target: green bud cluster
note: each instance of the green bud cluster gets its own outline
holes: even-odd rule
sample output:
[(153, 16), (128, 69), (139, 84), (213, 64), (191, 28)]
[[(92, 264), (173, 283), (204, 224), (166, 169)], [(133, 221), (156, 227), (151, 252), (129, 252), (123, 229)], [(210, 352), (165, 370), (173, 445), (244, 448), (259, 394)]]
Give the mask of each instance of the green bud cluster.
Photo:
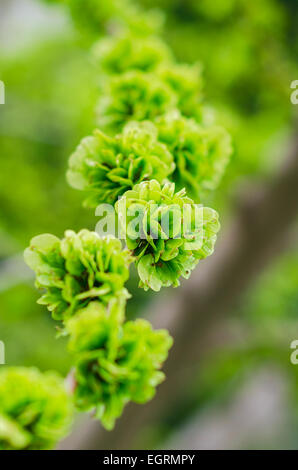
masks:
[[(203, 111), (201, 103), (202, 96), (201, 91), (201, 77), (199, 67), (182, 64), (173, 64), (167, 60), (162, 63), (155, 70), (143, 71), (141, 62), (133, 57), (134, 67), (131, 66), (120, 74), (108, 76), (98, 104), (98, 124), (111, 133), (120, 132), (127, 122), (149, 120), (154, 122), (160, 117), (174, 110), (178, 110), (186, 116), (194, 117), (201, 120)], [(143, 62), (152, 60), (151, 55), (143, 58)], [(107, 60), (103, 61), (103, 67)], [(129, 63), (128, 58), (125, 63)]]
[(5, 367), (0, 370), (0, 450), (31, 450), (50, 449), (62, 438), (67, 434), (72, 420), (73, 410), (72, 401), (66, 390), (62, 379), (57, 373), (42, 373), (33, 368), (13, 367)]
[(176, 108), (178, 101), (177, 95), (170, 85), (163, 80), (155, 73), (148, 73), (137, 70), (130, 70), (122, 74), (111, 77), (104, 87), (98, 105), (98, 124), (113, 134), (121, 131), (127, 122), (148, 120), (153, 121), (160, 116)]
[(101, 203), (115, 204), (119, 196), (139, 182), (154, 178), (162, 182), (175, 168), (172, 155), (164, 144), (157, 140), (157, 130), (154, 125), (149, 122), (137, 123), (129, 123), (124, 129), (123, 132), (115, 137), (109, 137), (98, 130), (92, 136), (84, 138), (70, 159), (67, 177), (70, 184), (75, 188), (87, 191), (89, 195), (84, 203), (88, 206), (95, 207)]
[(36, 272), (36, 288), (45, 288), (45, 292), (37, 302), (47, 306), (54, 319), (63, 321), (74, 314), (77, 310), (87, 306), (90, 301), (98, 299), (105, 304), (112, 298), (123, 297), (128, 298), (129, 295), (124, 285), (129, 276), (129, 265), (132, 259), (128, 251), (122, 249), (121, 242), (113, 237), (100, 238), (97, 233), (86, 230), (82, 230), (78, 233), (68, 230), (62, 240), (53, 235), (47, 234), (39, 235), (31, 240), (30, 247), (25, 250), (25, 262)]
[(176, 111), (163, 116), (156, 121), (156, 125), (158, 129), (158, 139), (165, 144), (173, 156), (176, 168), (170, 179), (175, 182), (177, 189), (185, 188), (191, 196), (195, 199), (205, 191), (216, 189), (224, 173), (232, 151), (231, 140), (230, 136), (225, 129), (219, 126), (214, 126), (204, 127), (199, 124), (193, 119), (182, 116), (179, 112)]
[(183, 115), (201, 120), (203, 111), (202, 108), (202, 90), (203, 86), (200, 66), (197, 64), (192, 65), (176, 63), (168, 64), (170, 63), (165, 63), (158, 69), (158, 74), (162, 81), (167, 84), (176, 95), (176, 107)]
[(179, 286), (179, 277), (188, 278), (200, 259), (205, 258), (213, 253), (216, 235), (220, 228), (217, 212), (209, 208), (195, 205), (192, 199), (188, 198), (184, 189), (175, 193), (175, 183), (168, 183), (162, 186), (155, 180), (135, 185), (133, 189), (126, 192), (116, 204), (116, 210), (118, 214), (121, 227), (128, 247), (136, 258), (136, 263), (140, 279), (140, 286), (146, 290), (150, 288), (158, 292), (162, 286)]
[(101, 72), (110, 75), (118, 75), (133, 70), (138, 70), (144, 72), (151, 73), (155, 71), (161, 64), (173, 62), (173, 56), (171, 51), (162, 40), (155, 36), (145, 37), (137, 41), (135, 35), (129, 33), (113, 37), (109, 37), (102, 39), (96, 43), (93, 49), (93, 54), (95, 63), (99, 64)]
[(173, 341), (166, 330), (153, 331), (150, 324), (144, 320), (129, 321), (124, 324), (124, 306), (122, 302), (111, 301), (107, 308), (100, 303), (94, 301), (67, 322), (67, 328), (70, 334), (69, 346), (75, 357), (74, 382), (74, 396), (77, 407), (83, 411), (95, 410), (95, 415), (102, 423), (105, 428), (110, 429), (114, 427), (115, 419), (121, 415), (124, 407), (129, 401), (144, 403), (153, 398), (156, 386), (164, 380), (164, 374), (159, 370), (167, 355)]

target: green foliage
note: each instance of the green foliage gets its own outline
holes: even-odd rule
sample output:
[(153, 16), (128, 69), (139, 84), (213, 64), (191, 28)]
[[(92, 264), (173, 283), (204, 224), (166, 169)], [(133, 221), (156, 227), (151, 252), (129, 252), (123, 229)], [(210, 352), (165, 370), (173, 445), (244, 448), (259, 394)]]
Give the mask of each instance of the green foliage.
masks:
[[(244, 0), (209, 1), (205, 0), (139, 0), (147, 7), (159, 6), (167, 12), (167, 24), (165, 30), (165, 38), (179, 60), (190, 62), (199, 60), (204, 66), (205, 94), (217, 113), (216, 120), (225, 126), (233, 136), (236, 157), (225, 178), (224, 184), (231, 187), (236, 178), (242, 179), (243, 175), (257, 176), (270, 174), (282, 158), (285, 142), (295, 109), (289, 105), (289, 85), (298, 72), (297, 67), (298, 31), (296, 27), (298, 10), (296, 0), (261, 0), (257, 2), (248, 2)], [(221, 206), (223, 201), (219, 194)]]
[(5, 351), (6, 357), (10, 364), (17, 366), (34, 366), (42, 370), (55, 370), (63, 375), (66, 375), (71, 365), (71, 359), (70, 354), (66, 354), (65, 340), (64, 338), (57, 342), (53, 330), (55, 323), (42, 307), (36, 304), (36, 291), (31, 283), (19, 283), (10, 288), (1, 292), (0, 301), (1, 308), (0, 323), (0, 337), (5, 345)]
[(41, 374), (37, 369), (17, 367), (4, 368), (0, 372), (0, 450), (15, 450), (19, 449), (34, 450), (52, 448), (58, 440), (65, 436), (69, 429), (73, 411), (72, 402), (66, 391), (62, 378), (56, 374), (52, 373)]
[[(267, 167), (271, 171), (275, 164), (275, 140), (267, 147), (268, 138), (283, 136), (292, 109), (289, 105), (289, 84), (297, 70), (289, 60), (297, 51), (297, 18), (287, 6), (295, 4), (294, 0), (262, 0), (255, 2), (240, 0), (215, 1), (201, 0), (142, 0), (149, 6), (167, 6), (171, 18), (165, 33), (181, 61), (203, 61), (205, 68), (207, 94), (236, 138), (237, 156), (229, 174), (245, 175)], [(65, 191), (62, 175), (66, 156), (80, 136), (85, 135), (92, 129), (90, 103), (95, 102), (90, 93), (91, 75), (86, 62), (80, 59), (77, 46), (60, 41), (56, 46), (52, 44), (33, 55), (25, 54), (6, 64), (1, 60), (2, 79), (10, 84), (11, 98), (3, 110), (1, 122), (2, 132), (0, 185), (2, 200), (1, 240), (8, 230), (12, 236), (8, 244), (17, 250), (32, 233), (50, 230), (58, 234), (63, 226), (89, 226), (90, 220), (78, 211), (76, 193)], [(160, 40), (145, 36), (159, 28), (159, 14), (148, 15), (127, 0), (57, 0), (69, 5), (77, 25), (90, 35), (90, 41), (106, 30), (117, 36), (104, 42), (95, 49), (96, 60), (107, 75), (103, 77), (108, 90), (111, 76), (133, 70), (151, 74), (176, 97), (159, 111), (157, 105), (151, 116), (158, 128), (160, 141), (167, 144), (176, 164), (175, 172), (169, 176), (179, 190), (186, 186), (189, 196), (196, 198), (206, 189), (214, 189), (221, 178), (229, 151), (229, 138), (219, 127), (205, 127), (205, 118), (202, 106), (201, 77), (194, 67), (176, 66)], [(90, 302), (67, 322), (70, 335), (70, 348), (80, 364), (82, 351), (92, 352), (100, 345), (109, 352), (113, 334), (123, 330), (124, 310), (110, 300), (103, 303)], [(294, 262), (290, 269), (279, 272), (275, 283), (271, 278), (266, 280), (266, 293), (261, 289), (250, 308), (251, 319), (258, 327), (270, 313), (270, 322), (266, 321), (260, 337), (267, 337), (272, 324), (272, 313), (276, 320), (295, 316), (297, 304), (295, 284), (297, 268)], [(206, 386), (199, 384), (199, 400), (195, 386), (190, 388), (197, 401), (207, 401), (218, 393), (226, 377), (233, 379), (244, 363), (250, 365), (249, 356), (236, 350), (231, 360), (215, 361), (215, 374), (208, 361)], [(4, 305), (11, 308), (1, 308), (9, 330), (10, 315), (22, 310), (22, 323), (16, 324), (24, 339), (24, 328), (31, 329), (29, 295), (15, 289), (7, 293)], [(116, 104), (117, 124), (106, 128), (112, 132), (122, 130), (124, 123), (131, 120), (129, 109), (125, 110), (125, 91)], [(94, 379), (89, 368), (81, 375), (82, 383), (98, 383), (115, 383), (114, 368), (106, 375), (101, 363), (96, 370), (102, 374)], [(113, 406), (111, 385), (110, 398), (102, 406), (105, 424), (110, 427), (116, 414), (121, 412), (121, 400)], [(281, 365), (290, 367), (288, 345), (293, 326), (283, 342), (286, 346)], [(139, 102), (135, 120), (142, 116), (144, 104)], [(206, 247), (211, 250), (214, 239), (213, 223), (208, 233), (213, 241)], [(263, 355), (278, 361), (270, 347)], [(262, 347), (254, 352), (255, 359), (262, 359)], [(177, 114), (177, 107), (183, 114), (173, 123), (171, 117)], [(11, 192), (11, 174), (14, 175), (15, 190)], [(119, 312), (111, 322), (111, 312), (115, 309)], [(274, 324), (279, 334), (281, 324), (277, 320)], [(293, 28), (287, 32), (285, 25), (291, 22)], [(162, 239), (169, 245), (176, 240)], [(126, 302), (121, 295), (117, 302)], [(44, 355), (49, 348), (44, 343)], [(135, 95), (142, 101), (143, 94)], [(42, 332), (37, 342), (43, 341)], [(279, 288), (283, 290), (283, 296), (279, 295)]]
[(139, 34), (150, 34), (154, 32), (159, 31), (163, 23), (163, 16), (159, 10), (153, 10), (144, 12), (141, 7), (131, 0), (110, 0), (107, 2), (96, 0), (57, 0), (68, 5), (72, 16), (77, 26), (96, 38), (103, 30), (107, 30), (110, 26), (116, 29), (129, 29)]
[[(65, 184), (65, 169), (69, 155), (80, 138), (88, 133), (94, 125), (93, 115), (94, 103), (97, 96), (96, 78), (86, 57), (78, 47), (73, 38), (65, 37), (65, 33), (53, 39), (39, 42), (30, 48), (23, 48), (6, 59), (4, 52), (0, 58), (1, 80), (8, 84), (11, 97), (1, 109), (0, 116), (1, 163), (0, 180), (0, 230), (10, 238), (14, 253), (22, 251), (35, 233), (50, 232), (62, 234), (67, 226), (77, 230), (82, 226), (89, 226), (92, 222), (92, 215), (80, 208), (80, 194), (74, 191)], [(14, 181), (14, 192), (11, 188), (11, 174)], [(5, 248), (1, 237), (1, 251)], [(81, 84), (88, 83), (88, 87)]]
[(107, 2), (100, 0), (42, 0), (46, 3), (57, 3), (68, 8), (76, 29), (82, 32), (85, 39), (91, 42), (98, 38), (98, 36), (109, 31), (128, 30), (141, 35), (146, 35), (159, 32), (164, 24), (164, 14), (157, 8), (145, 11), (138, 3), (133, 0), (110, 0)]
[(84, 138), (69, 161), (68, 182), (77, 189), (88, 191), (89, 196), (84, 203), (90, 207), (95, 207), (100, 203), (107, 203), (114, 204), (124, 192), (143, 180), (154, 178), (162, 182), (174, 169), (173, 157), (165, 146), (157, 141), (157, 129), (149, 122), (143, 123), (130, 123), (124, 128), (123, 133), (113, 138), (107, 136), (97, 129), (92, 136)]
[(100, 65), (100, 69), (106, 73), (112, 75), (117, 75), (132, 70), (138, 70), (149, 73), (154, 72), (162, 62), (173, 62), (173, 56), (170, 50), (162, 40), (154, 36), (139, 38), (130, 33), (114, 37), (108, 37), (100, 40), (93, 48), (93, 53), (95, 61)]
[(232, 151), (230, 135), (220, 126), (201, 127), (194, 119), (185, 118), (177, 112), (173, 112), (158, 119), (156, 123), (158, 130), (158, 137), (161, 142), (165, 143), (172, 154), (176, 165), (176, 169), (171, 177), (176, 184), (177, 189), (181, 189), (185, 187), (191, 196), (195, 199), (205, 190), (214, 190), (219, 183), (229, 161)]
[(78, 408), (86, 411), (96, 409), (96, 416), (107, 429), (112, 429), (116, 418), (120, 416), (125, 405), (130, 401), (144, 403), (153, 398), (156, 386), (164, 379), (163, 373), (159, 370), (172, 344), (172, 340), (165, 330), (153, 331), (151, 326), (146, 320), (139, 320), (123, 323), (124, 316), (122, 305), (117, 302), (112, 302), (107, 309), (96, 302), (91, 302), (89, 306), (80, 312), (67, 323), (67, 327), (70, 333), (70, 348), (75, 354), (75, 366), (74, 379), (75, 385), (74, 396)]
[[(110, 136), (98, 130), (82, 141), (69, 160), (68, 180), (71, 186), (87, 192), (86, 206), (94, 207), (101, 203), (115, 204), (129, 250), (122, 250), (121, 242), (113, 238), (99, 238), (95, 233), (83, 230), (78, 233), (66, 230), (64, 240), (45, 233), (34, 238), (25, 253), (25, 261), (36, 273), (36, 286), (47, 290), (38, 302), (46, 305), (55, 319), (63, 321), (64, 332), (69, 335), (69, 349), (74, 356), (74, 396), (77, 407), (82, 410), (96, 409), (95, 415), (110, 430), (128, 401), (143, 403), (151, 399), (164, 376), (160, 369), (173, 341), (166, 331), (153, 331), (149, 323), (143, 320), (125, 322), (125, 309), (128, 293), (124, 287), (130, 262), (135, 259), (140, 279), (140, 287), (157, 291), (163, 286), (178, 286), (180, 277), (187, 278), (199, 261), (212, 253), (219, 228), (218, 215), (213, 209), (196, 205), (186, 194), (185, 185), (196, 197), (206, 189), (214, 189), (221, 177), (230, 155), (230, 139), (221, 128), (205, 126), (206, 117), (202, 102), (202, 80), (200, 66), (176, 63), (169, 49), (154, 35), (159, 22), (155, 13), (145, 13), (130, 0), (116, 0), (103, 4), (94, 0), (66, 0), (76, 21), (92, 35), (108, 30), (114, 34), (113, 38), (100, 41), (93, 50), (100, 72), (99, 124)], [(131, 224), (137, 211), (138, 235)], [(167, 182), (172, 176), (181, 191), (175, 193), (175, 183)]]
[(269, 271), (264, 273), (259, 280), (253, 291), (248, 295), (240, 308), (241, 315), (247, 319), (250, 326), (253, 325), (263, 332), (271, 330), (279, 331), (289, 325), (290, 332), (293, 327), (293, 322), (296, 322), (297, 315), (298, 295), (297, 284), (298, 286), (298, 272), (297, 268), (298, 258), (297, 246), (293, 246), (291, 250), (280, 258)]
[(187, 279), (199, 260), (211, 255), (213, 251), (217, 233), (219, 229), (218, 214), (213, 209), (196, 206), (191, 199), (186, 196), (185, 189), (175, 193), (175, 184), (169, 183), (162, 186), (155, 180), (134, 185), (133, 190), (127, 191), (115, 206), (126, 241), (128, 247), (136, 258), (136, 262), (140, 279), (140, 286), (146, 290), (150, 288), (158, 292), (162, 286), (179, 286), (180, 275)]
[(64, 320), (75, 313), (77, 309), (83, 308), (92, 300), (98, 299), (106, 304), (111, 298), (122, 296), (129, 297), (124, 285), (129, 276), (129, 265), (131, 258), (127, 250), (122, 250), (120, 241), (111, 237), (102, 239), (94, 232), (82, 230), (78, 233), (68, 230), (62, 240), (50, 234), (45, 234), (34, 237), (25, 252), (25, 261), (36, 273), (36, 287), (46, 289), (46, 293), (39, 299), (39, 303), (47, 306), (48, 310), (52, 312), (53, 318), (57, 320)]

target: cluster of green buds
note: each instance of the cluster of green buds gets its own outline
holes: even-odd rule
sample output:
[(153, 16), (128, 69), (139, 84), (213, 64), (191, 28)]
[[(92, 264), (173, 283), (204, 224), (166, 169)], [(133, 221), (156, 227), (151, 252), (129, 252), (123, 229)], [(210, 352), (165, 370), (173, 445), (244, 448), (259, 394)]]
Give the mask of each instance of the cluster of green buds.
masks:
[(123, 132), (113, 137), (108, 136), (99, 130), (95, 130), (93, 136), (85, 137), (70, 158), (67, 178), (70, 185), (75, 188), (86, 192), (85, 206), (90, 207), (96, 207), (100, 204), (115, 204), (118, 198), (135, 185), (143, 181), (154, 179), (161, 183), (169, 179), (176, 183), (177, 190), (185, 188), (193, 199), (198, 200), (207, 191), (215, 189), (219, 183), (227, 165), (232, 149), (230, 136), (225, 129), (219, 126), (203, 127), (192, 118), (187, 118), (177, 111), (173, 111), (158, 118), (153, 125), (151, 121), (131, 122), (124, 127)]
[(188, 278), (199, 260), (211, 255), (213, 251), (217, 233), (220, 227), (217, 212), (209, 208), (194, 204), (193, 200), (186, 196), (185, 188), (175, 193), (175, 183), (168, 183), (162, 186), (155, 179), (135, 185), (133, 189), (126, 192), (116, 204), (116, 209), (122, 231), (121, 235), (126, 241), (127, 246), (132, 252), (135, 258), (140, 280), (139, 286), (146, 290), (150, 288), (155, 291), (159, 291), (161, 287), (179, 286), (179, 277)]
[[(173, 64), (166, 62), (151, 73), (138, 68), (130, 68), (126, 71), (117, 75), (111, 75), (104, 85), (98, 105), (98, 125), (113, 134), (121, 131), (127, 122), (149, 120), (153, 122), (160, 117), (174, 110), (178, 110), (186, 116), (194, 117), (201, 120), (203, 112), (201, 101), (201, 76), (199, 67), (182, 64)], [(149, 57), (148, 61), (153, 59)]]
[(142, 121), (146, 120), (153, 121), (160, 116), (168, 112), (176, 107), (178, 102), (178, 97), (173, 89), (155, 73), (147, 73), (137, 70), (131, 70), (119, 75), (110, 77), (103, 89), (98, 105), (98, 123), (100, 127), (105, 129), (112, 134), (120, 132), (127, 123), (131, 121)]
[(172, 340), (167, 331), (163, 330), (152, 331), (151, 324), (144, 320), (129, 321), (124, 323), (124, 303), (114, 300), (106, 307), (97, 302), (93, 302), (67, 322), (67, 328), (70, 334), (69, 348), (75, 354), (74, 383), (74, 397), (78, 409), (84, 411), (94, 410), (96, 416), (106, 429), (113, 429), (116, 418), (121, 415), (124, 407), (129, 401), (144, 403), (153, 398), (156, 386), (163, 381), (164, 375), (160, 370), (172, 344)]
[(162, 64), (173, 62), (173, 55), (170, 49), (159, 37), (153, 36), (145, 37), (137, 41), (134, 34), (128, 33), (113, 37), (109, 37), (102, 39), (96, 43), (93, 49), (94, 62), (99, 65), (99, 69), (103, 74), (118, 75), (133, 70), (137, 70), (148, 73), (154, 73)]
[(129, 276), (129, 266), (132, 258), (127, 250), (123, 250), (120, 240), (111, 237), (101, 238), (94, 232), (82, 230), (78, 233), (68, 230), (62, 240), (51, 234), (45, 234), (34, 237), (31, 241), (30, 245), (25, 251), (25, 262), (36, 272), (36, 288), (45, 288), (45, 292), (37, 302), (48, 307), (54, 319), (64, 321), (73, 315), (77, 310), (87, 306), (89, 302), (98, 299), (106, 305), (112, 298), (124, 297), (128, 299), (129, 295), (124, 285)]
[(86, 191), (88, 196), (84, 204), (90, 207), (96, 207), (99, 203), (115, 204), (119, 196), (139, 182), (154, 178), (161, 182), (169, 176), (174, 170), (175, 166), (172, 155), (164, 144), (158, 141), (156, 128), (151, 122), (133, 122), (126, 125), (122, 133), (114, 137), (110, 137), (98, 130), (91, 136), (84, 138), (69, 160), (69, 169), (67, 175), (69, 183), (75, 188)]
[(72, 399), (66, 390), (63, 379), (57, 373), (42, 373), (33, 368), (13, 367), (3, 367), (0, 371), (0, 450), (27, 450), (50, 449), (62, 438), (68, 433), (72, 421), (73, 411)]
[(176, 189), (186, 188), (189, 195), (197, 201), (207, 191), (216, 189), (224, 173), (230, 157), (232, 150), (231, 140), (230, 136), (224, 128), (220, 126), (215, 126), (205, 127), (197, 123), (195, 119), (182, 116), (180, 112), (175, 111), (161, 117), (155, 122), (158, 130), (158, 140), (166, 145), (173, 157), (176, 166), (175, 170), (171, 176), (171, 180), (176, 183)]

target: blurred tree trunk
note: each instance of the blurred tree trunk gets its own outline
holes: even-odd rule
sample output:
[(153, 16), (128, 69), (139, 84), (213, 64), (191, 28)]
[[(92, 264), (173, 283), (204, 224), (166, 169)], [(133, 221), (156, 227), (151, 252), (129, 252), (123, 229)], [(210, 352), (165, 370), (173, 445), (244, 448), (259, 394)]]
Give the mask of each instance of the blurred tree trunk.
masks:
[(128, 405), (122, 417), (117, 423), (114, 432), (105, 432), (96, 421), (88, 421), (62, 443), (61, 448), (98, 449), (134, 449), (143, 431), (150, 427), (162, 422), (162, 417), (172, 410), (175, 414), (175, 405), (182, 400), (186, 390), (198, 368), (204, 340), (211, 325), (227, 315), (263, 270), (289, 245), (298, 213), (298, 138), (295, 138), (287, 159), (277, 175), (267, 185), (260, 188), (252, 187), (240, 204), (231, 226), (220, 236), (214, 255), (204, 262), (180, 288), (171, 292), (171, 297), (160, 301), (151, 308), (155, 315), (150, 317), (155, 327), (164, 327), (169, 329), (174, 338), (174, 344), (164, 368), (167, 380), (157, 388), (157, 396), (147, 405)]

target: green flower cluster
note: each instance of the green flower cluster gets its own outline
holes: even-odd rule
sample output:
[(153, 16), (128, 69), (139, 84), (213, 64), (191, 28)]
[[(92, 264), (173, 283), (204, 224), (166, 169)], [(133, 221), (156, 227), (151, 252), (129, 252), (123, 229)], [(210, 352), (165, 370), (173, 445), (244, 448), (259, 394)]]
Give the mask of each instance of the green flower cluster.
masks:
[(162, 40), (154, 36), (147, 37), (137, 40), (135, 36), (129, 33), (115, 37), (108, 37), (101, 40), (94, 46), (93, 53), (96, 63), (99, 63), (101, 70), (105, 73), (111, 75), (118, 75), (133, 70), (137, 70), (149, 73), (153, 72), (163, 63), (169, 63), (173, 61), (173, 57), (171, 51)]
[(199, 260), (211, 255), (213, 251), (217, 233), (220, 227), (217, 213), (212, 209), (195, 205), (193, 201), (187, 197), (184, 189), (175, 194), (175, 184), (169, 183), (162, 186), (155, 179), (134, 186), (132, 190), (127, 191), (115, 205), (123, 233), (128, 247), (136, 258), (136, 264), (141, 281), (140, 286), (146, 290), (150, 288), (158, 292), (162, 286), (178, 286), (180, 277), (188, 278)]
[(177, 98), (176, 108), (184, 115), (188, 117), (193, 117), (201, 121), (203, 112), (202, 107), (202, 91), (203, 85), (201, 72), (201, 68), (198, 63), (193, 65), (176, 63), (170, 64), (164, 62), (158, 72), (159, 77), (174, 91)]
[(143, 404), (153, 398), (156, 386), (163, 381), (164, 375), (159, 369), (167, 357), (168, 351), (173, 341), (166, 330), (153, 331), (151, 326), (146, 320), (139, 320), (123, 323), (124, 317), (123, 303), (111, 301), (107, 308), (97, 302), (93, 302), (66, 323), (70, 336), (69, 347), (75, 355), (74, 386), (74, 394), (76, 405), (82, 411), (95, 410), (95, 415), (107, 429), (113, 429), (116, 418), (120, 416), (125, 405), (130, 401)]
[(158, 129), (158, 139), (166, 145), (172, 154), (176, 165), (176, 169), (170, 178), (175, 182), (177, 189), (181, 189), (185, 187), (191, 196), (195, 199), (205, 190), (214, 190), (219, 183), (224, 173), (232, 151), (231, 140), (229, 135), (224, 128), (217, 126), (202, 127), (193, 119), (183, 117), (179, 112), (173, 112), (163, 116), (156, 121), (156, 125)]
[(178, 100), (176, 93), (173, 89), (155, 73), (147, 73), (137, 70), (131, 70), (116, 76), (111, 76), (103, 90), (98, 105), (98, 120), (99, 126), (103, 127), (112, 133), (121, 132), (126, 123), (132, 121), (142, 121), (146, 120), (153, 121), (158, 117), (176, 108)]
[(67, 434), (72, 420), (73, 410), (72, 401), (65, 388), (63, 380), (56, 373), (47, 373), (43, 374), (36, 369), (31, 369), (19, 367), (4, 367), (0, 372), (0, 450), (19, 450), (23, 449), (30, 450), (50, 449), (62, 438)]
[(46, 293), (39, 299), (38, 303), (45, 305), (52, 314), (53, 318), (57, 320), (65, 320), (74, 314), (76, 310), (87, 306), (90, 301), (99, 299), (102, 303), (107, 303), (110, 299), (120, 297), (128, 298), (129, 295), (124, 285), (129, 276), (129, 265), (132, 259), (128, 251), (122, 249), (121, 242), (113, 237), (100, 238), (97, 233), (86, 230), (82, 230), (78, 233), (68, 230), (62, 240), (50, 234), (39, 235), (31, 240), (30, 247), (25, 250), (25, 261), (36, 273), (36, 287), (46, 289)]
[(90, 207), (95, 207), (100, 203), (107, 203), (114, 204), (121, 195), (136, 184), (142, 181), (154, 178), (162, 182), (175, 168), (172, 156), (165, 145), (157, 141), (157, 130), (154, 125), (149, 122), (131, 123), (126, 126), (122, 133), (113, 138), (107, 136), (97, 129), (92, 136), (84, 138), (74, 153), (70, 158), (67, 176), (69, 184), (77, 189), (88, 191), (89, 195), (84, 203)]
[[(173, 64), (169, 61), (165, 61), (153, 72), (142, 71), (141, 67), (137, 68), (137, 58), (127, 58), (121, 62), (119, 57), (118, 62), (123, 67), (124, 63), (133, 62), (136, 68), (129, 69), (118, 75), (111, 75), (103, 88), (98, 107), (98, 124), (113, 133), (121, 131), (126, 122), (149, 120), (154, 122), (157, 118), (173, 110), (178, 110), (186, 116), (190, 116), (202, 120), (201, 89), (201, 80), (200, 69), (197, 65), (193, 66), (182, 64)], [(103, 60), (103, 67), (106, 59), (104, 55)], [(139, 48), (144, 42), (140, 41)]]

